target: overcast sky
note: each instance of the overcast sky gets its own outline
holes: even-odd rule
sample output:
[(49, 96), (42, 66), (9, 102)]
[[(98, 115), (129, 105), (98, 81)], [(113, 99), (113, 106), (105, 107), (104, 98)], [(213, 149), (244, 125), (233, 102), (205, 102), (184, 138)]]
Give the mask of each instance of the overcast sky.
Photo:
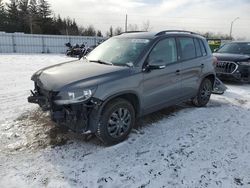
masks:
[(124, 30), (125, 16), (128, 13), (128, 24), (137, 24), (140, 28), (143, 22), (149, 20), (153, 31), (157, 31), (167, 29), (183, 29), (195, 31), (209, 31), (218, 32), (226, 34), (229, 34), (231, 21), (237, 17), (241, 18), (234, 23), (233, 32), (233, 36), (237, 38), (242, 37), (246, 37), (250, 40), (250, 0), (49, 0), (50, 3), (55, 14), (59, 14), (63, 17), (68, 17), (75, 18), (78, 24), (84, 26), (91, 24), (97, 28), (102, 30), (103, 34), (106, 32), (111, 25), (114, 27), (121, 26)]

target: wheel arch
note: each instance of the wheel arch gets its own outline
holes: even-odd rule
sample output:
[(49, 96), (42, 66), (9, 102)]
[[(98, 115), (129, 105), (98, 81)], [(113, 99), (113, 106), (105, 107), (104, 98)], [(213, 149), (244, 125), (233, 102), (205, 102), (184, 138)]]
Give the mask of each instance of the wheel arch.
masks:
[(137, 93), (136, 93), (132, 91), (125, 91), (123, 92), (118, 93), (114, 95), (112, 95), (110, 96), (105, 99), (102, 105), (102, 110), (104, 109), (107, 104), (113, 100), (118, 98), (122, 98), (126, 100), (132, 104), (134, 108), (136, 113), (136, 117), (139, 117), (141, 113), (141, 104), (140, 99)]
[(138, 94), (132, 91), (123, 91), (110, 96), (104, 99), (101, 105), (96, 109), (91, 112), (89, 118), (89, 123), (88, 128), (91, 132), (95, 133), (97, 131), (98, 123), (104, 109), (107, 105), (109, 103), (113, 100), (118, 98), (122, 98), (126, 100), (132, 104), (134, 108), (136, 117), (140, 117), (141, 113), (141, 102)]
[(214, 87), (215, 79), (216, 79), (216, 75), (213, 73), (209, 73), (205, 75), (204, 75), (201, 80), (200, 83), (205, 79), (209, 79), (211, 81), (212, 85), (212, 87)]

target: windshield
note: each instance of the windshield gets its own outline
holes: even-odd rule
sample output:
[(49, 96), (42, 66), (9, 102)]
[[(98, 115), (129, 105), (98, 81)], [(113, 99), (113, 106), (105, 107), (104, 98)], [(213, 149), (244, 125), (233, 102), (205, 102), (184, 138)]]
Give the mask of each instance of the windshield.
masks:
[(100, 45), (90, 53), (87, 57), (88, 60), (94, 62), (104, 62), (111, 63), (114, 65), (121, 65), (134, 64), (136, 60), (147, 45), (150, 41), (151, 40), (145, 39), (138, 39), (118, 38), (111, 38)]
[(228, 43), (230, 44), (226, 44), (219, 49), (218, 52), (219, 53), (223, 53), (238, 54), (243, 54), (250, 55), (250, 43)]

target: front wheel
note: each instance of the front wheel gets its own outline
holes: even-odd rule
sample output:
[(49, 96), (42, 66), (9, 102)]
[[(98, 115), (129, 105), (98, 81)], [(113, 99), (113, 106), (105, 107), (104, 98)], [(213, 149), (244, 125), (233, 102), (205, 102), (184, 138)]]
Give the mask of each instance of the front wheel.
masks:
[(207, 78), (203, 80), (201, 84), (197, 95), (193, 100), (192, 102), (195, 106), (200, 107), (207, 106), (205, 105), (209, 102), (212, 91), (213, 85), (212, 87), (212, 82), (208, 79)]
[(96, 136), (103, 142), (107, 145), (111, 145), (116, 144), (125, 140), (133, 127), (135, 122), (135, 112), (134, 108), (132, 104), (126, 100), (121, 98), (117, 98), (112, 101), (105, 107), (99, 122), (97, 131)]

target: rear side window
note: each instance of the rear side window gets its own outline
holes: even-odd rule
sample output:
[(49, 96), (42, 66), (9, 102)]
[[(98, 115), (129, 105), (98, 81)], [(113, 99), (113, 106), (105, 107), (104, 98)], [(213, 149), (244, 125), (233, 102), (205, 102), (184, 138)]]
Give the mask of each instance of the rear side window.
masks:
[(194, 40), (196, 52), (196, 56), (199, 57), (203, 56), (202, 55), (202, 53), (200, 45), (199, 40), (195, 38)]
[(181, 60), (187, 60), (192, 59), (196, 57), (195, 46), (193, 38), (187, 37), (180, 37), (179, 40), (180, 44)]
[(202, 56), (206, 56), (207, 54), (204, 43), (203, 41), (199, 39), (200, 44), (202, 53)]
[(151, 52), (148, 58), (148, 61), (151, 62), (164, 62), (167, 64), (168, 64), (172, 63), (177, 62), (177, 52), (175, 38), (166, 38), (168, 39), (164, 39), (157, 43), (156, 45)]

